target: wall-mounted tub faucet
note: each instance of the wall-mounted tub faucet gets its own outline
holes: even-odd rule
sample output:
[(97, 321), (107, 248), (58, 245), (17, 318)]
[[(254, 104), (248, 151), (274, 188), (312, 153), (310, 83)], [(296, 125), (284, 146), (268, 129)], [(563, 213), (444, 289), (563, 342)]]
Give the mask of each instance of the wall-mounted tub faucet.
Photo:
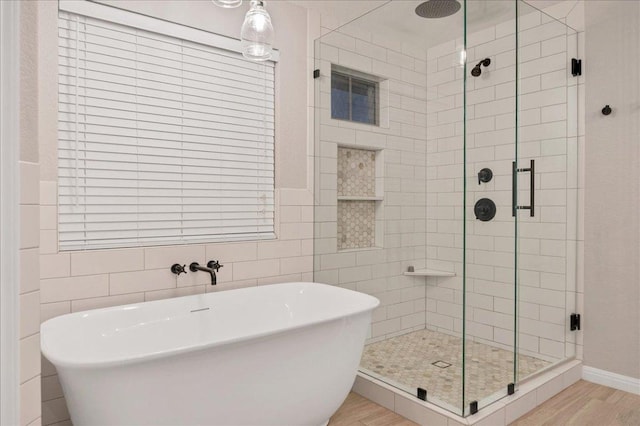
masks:
[(212, 260), (207, 263), (207, 267), (200, 266), (197, 262), (192, 262), (189, 267), (191, 272), (201, 271), (210, 273), (211, 278), (211, 285), (216, 285), (217, 281), (216, 272), (218, 272), (221, 267), (224, 267), (217, 260), (215, 261)]

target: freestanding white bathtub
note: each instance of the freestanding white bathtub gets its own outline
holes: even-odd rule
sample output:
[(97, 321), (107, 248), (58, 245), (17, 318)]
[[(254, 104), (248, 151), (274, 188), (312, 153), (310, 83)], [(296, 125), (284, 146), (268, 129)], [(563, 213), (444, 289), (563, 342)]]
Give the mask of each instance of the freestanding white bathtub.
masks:
[(41, 344), (43, 355), (56, 366), (70, 413), (74, 425), (324, 425), (345, 399), (355, 378), (372, 312), (379, 302), (376, 298), (337, 287), (313, 283), (288, 283), (191, 296), (69, 314), (46, 321), (41, 327)]

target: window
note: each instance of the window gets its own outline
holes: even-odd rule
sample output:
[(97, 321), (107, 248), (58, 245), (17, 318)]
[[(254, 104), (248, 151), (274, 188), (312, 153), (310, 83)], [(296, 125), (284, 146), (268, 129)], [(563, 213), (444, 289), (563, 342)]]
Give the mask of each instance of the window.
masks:
[[(258, 63), (244, 60), (238, 50), (234, 51), (227, 48), (234, 40), (89, 2), (60, 2), (80, 4), (102, 11), (117, 19), (107, 21), (64, 11), (59, 12), (59, 137), (58, 144), (59, 184), (59, 241), (61, 250), (65, 250), (262, 239), (274, 238), (274, 62)], [(133, 15), (137, 27), (115, 23)], [(224, 49), (205, 44), (211, 41), (226, 45)], [(163, 34), (140, 28), (162, 28)]]
[(378, 92), (378, 82), (360, 77), (345, 71), (338, 71), (334, 69), (331, 74), (331, 118), (376, 125), (378, 124), (378, 108), (377, 104)]

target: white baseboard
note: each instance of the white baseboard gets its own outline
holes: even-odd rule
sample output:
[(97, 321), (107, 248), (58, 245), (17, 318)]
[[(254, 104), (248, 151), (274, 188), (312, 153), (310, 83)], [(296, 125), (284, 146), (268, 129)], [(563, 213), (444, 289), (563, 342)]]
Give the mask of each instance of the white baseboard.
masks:
[(587, 381), (624, 391), (640, 395), (640, 379), (622, 375), (599, 369), (593, 367), (583, 366), (582, 378)]

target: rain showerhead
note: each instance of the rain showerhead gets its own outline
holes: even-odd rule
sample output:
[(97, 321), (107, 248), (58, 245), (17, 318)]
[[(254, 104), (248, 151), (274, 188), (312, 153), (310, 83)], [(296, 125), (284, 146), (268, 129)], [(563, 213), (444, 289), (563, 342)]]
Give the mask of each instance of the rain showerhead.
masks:
[(471, 74), (473, 77), (477, 77), (482, 74), (481, 65), (485, 67), (489, 66), (491, 62), (490, 58), (486, 58), (482, 60), (471, 70)]
[(428, 0), (416, 6), (415, 13), (419, 16), (425, 18), (443, 18), (455, 14), (461, 7), (460, 3), (456, 0)]

